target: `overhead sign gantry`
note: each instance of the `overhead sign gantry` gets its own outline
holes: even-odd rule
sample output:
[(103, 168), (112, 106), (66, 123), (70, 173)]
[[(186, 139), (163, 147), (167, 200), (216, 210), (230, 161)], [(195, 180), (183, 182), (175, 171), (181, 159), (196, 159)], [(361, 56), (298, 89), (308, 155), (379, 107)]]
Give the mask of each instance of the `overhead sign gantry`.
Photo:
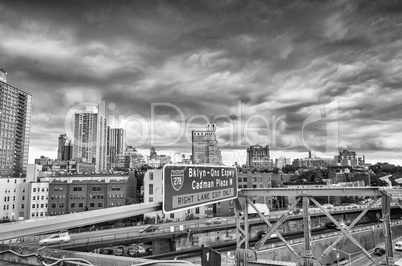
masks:
[(237, 171), (236, 167), (223, 166), (219, 165), (173, 165), (169, 164), (164, 166), (163, 171), (163, 198), (163, 211), (166, 213), (182, 210), (226, 200), (237, 198), (238, 191), (237, 184)]

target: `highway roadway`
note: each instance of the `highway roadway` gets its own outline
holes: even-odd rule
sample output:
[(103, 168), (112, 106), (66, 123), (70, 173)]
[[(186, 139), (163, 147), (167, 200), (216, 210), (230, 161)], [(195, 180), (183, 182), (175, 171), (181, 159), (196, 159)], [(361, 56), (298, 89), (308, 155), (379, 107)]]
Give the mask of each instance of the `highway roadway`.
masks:
[[(228, 225), (235, 226), (235, 217), (225, 217), (225, 221), (221, 224), (206, 225), (206, 221), (210, 219), (181, 221), (156, 224), (161, 228), (153, 232), (144, 232), (140, 233), (140, 231), (150, 225), (135, 226), (104, 230), (97, 230), (85, 232), (86, 233), (71, 234), (71, 241), (67, 243), (59, 244), (53, 246), (61, 249), (66, 248), (71, 248), (75, 246), (85, 246), (89, 243), (93, 243), (112, 242), (121, 239), (134, 239), (138, 240), (143, 239), (148, 239), (151, 237), (173, 232), (188, 232), (190, 229), (194, 231), (202, 229), (215, 228), (220, 228), (218, 227), (226, 228)], [(361, 211), (365, 206), (363, 205), (358, 208), (352, 209), (342, 206), (337, 206), (332, 209), (328, 209), (329, 213), (344, 211)], [(37, 245), (39, 240), (50, 235), (51, 234), (33, 238), (31, 241), (27, 240), (24, 241), (24, 245)], [(286, 212), (286, 210), (277, 211), (271, 212), (268, 218), (274, 220), (278, 218)], [(309, 208), (310, 214), (321, 213), (320, 208)], [(249, 221), (255, 221), (261, 218), (253, 218)], [(301, 216), (301, 214), (292, 216)]]

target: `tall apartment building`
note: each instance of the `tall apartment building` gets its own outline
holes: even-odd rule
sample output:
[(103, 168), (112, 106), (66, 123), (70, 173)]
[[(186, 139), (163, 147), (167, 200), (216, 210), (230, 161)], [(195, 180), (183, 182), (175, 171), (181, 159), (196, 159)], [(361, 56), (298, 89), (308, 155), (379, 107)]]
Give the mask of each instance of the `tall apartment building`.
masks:
[(59, 160), (65, 160), (63, 159), (64, 155), (64, 151), (65, 143), (67, 140), (67, 134), (61, 134), (58, 139), (58, 143), (57, 158)]
[(28, 161), (28, 159), (31, 112), (32, 96), (28, 93), (21, 90), (7, 83), (7, 73), (4, 69), (0, 69), (0, 178), (16, 177), (20, 177), (26, 174), (26, 168)]
[(260, 145), (251, 145), (247, 150), (247, 167), (250, 168), (265, 168), (272, 167), (270, 159), (269, 151), (269, 147), (267, 144), (264, 148)]
[(213, 164), (217, 165), (221, 164), (221, 152), (218, 146), (218, 142), (216, 139), (216, 122), (211, 122), (206, 124), (206, 130), (202, 131), (192, 131), (192, 164)]
[(90, 162), (95, 163), (95, 172), (101, 172), (107, 170), (107, 123), (106, 118), (97, 112), (86, 110), (86, 112), (79, 113), (75, 113), (73, 149), (73, 158), (85, 162)]
[(112, 128), (108, 127), (108, 146), (107, 144), (108, 152), (108, 163), (109, 167), (107, 168), (114, 168), (117, 162), (117, 155), (122, 154), (123, 154), (124, 150), (124, 130), (121, 128)]
[(72, 159), (73, 153), (73, 145), (72, 140), (68, 138), (67, 134), (61, 134), (58, 139), (58, 148), (57, 159), (60, 161), (67, 161)]

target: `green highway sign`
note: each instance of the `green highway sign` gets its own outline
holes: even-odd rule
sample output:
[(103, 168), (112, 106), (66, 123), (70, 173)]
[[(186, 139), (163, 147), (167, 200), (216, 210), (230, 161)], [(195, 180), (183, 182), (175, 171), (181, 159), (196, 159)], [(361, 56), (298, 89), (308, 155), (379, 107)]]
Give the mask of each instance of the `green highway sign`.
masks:
[(237, 175), (237, 171), (236, 167), (223, 166), (217, 165), (175, 165), (169, 164), (164, 166), (163, 171), (163, 211), (166, 213), (182, 210), (231, 199), (237, 198), (238, 194)]

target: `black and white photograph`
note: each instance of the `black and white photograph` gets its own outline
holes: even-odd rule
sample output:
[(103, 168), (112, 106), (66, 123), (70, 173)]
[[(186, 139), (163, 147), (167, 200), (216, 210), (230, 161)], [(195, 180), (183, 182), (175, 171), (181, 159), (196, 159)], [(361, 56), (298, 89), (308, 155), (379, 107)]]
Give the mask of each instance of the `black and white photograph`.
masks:
[(61, 265), (116, 266), (151, 265), (247, 266), (261, 265), (324, 266), (346, 265), (355, 266), (402, 265), (402, 0), (123, 0), (119, 1), (105, 0), (0, 0), (0, 266), (29, 265), (40, 266)]

